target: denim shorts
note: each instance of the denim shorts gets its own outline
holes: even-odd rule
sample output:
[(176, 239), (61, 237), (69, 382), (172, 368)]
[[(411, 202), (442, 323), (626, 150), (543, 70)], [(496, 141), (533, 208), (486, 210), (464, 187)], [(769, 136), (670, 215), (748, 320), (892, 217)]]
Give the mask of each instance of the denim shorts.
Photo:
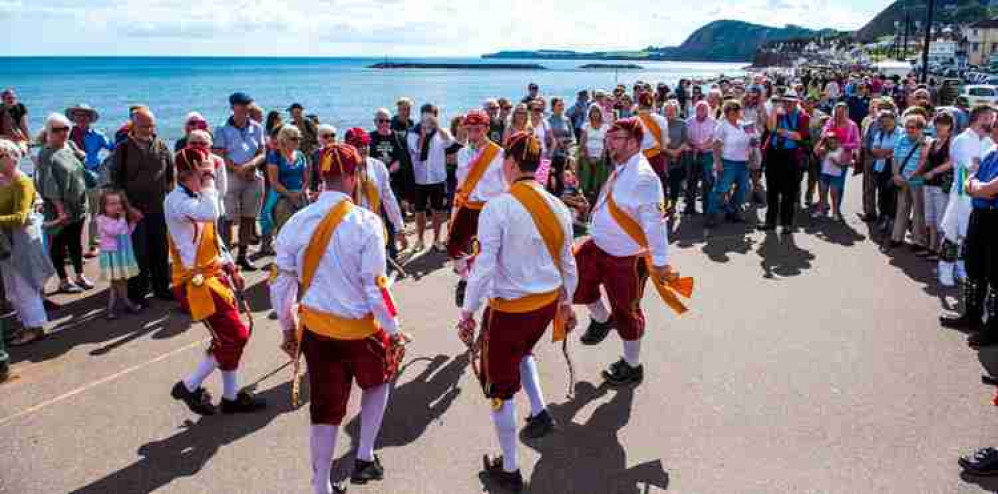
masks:
[(821, 184), (836, 189), (840, 191), (844, 188), (845, 182), (845, 173), (839, 176), (834, 176), (829, 174), (821, 173), (819, 179)]

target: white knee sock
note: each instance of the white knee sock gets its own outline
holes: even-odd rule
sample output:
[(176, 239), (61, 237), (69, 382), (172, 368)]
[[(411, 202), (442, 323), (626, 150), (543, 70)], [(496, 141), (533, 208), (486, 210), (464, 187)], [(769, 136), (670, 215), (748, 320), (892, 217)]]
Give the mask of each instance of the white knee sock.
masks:
[(380, 430), (389, 395), (388, 383), (363, 391), (361, 402), (361, 428), (357, 458), (364, 461), (374, 461), (374, 446)]
[(491, 414), (503, 454), (503, 469), (508, 472), (518, 471), (516, 425), (515, 406), (512, 400), (506, 400), (498, 411), (492, 411)]
[(338, 426), (316, 424), (311, 426), (310, 437), (310, 444), (313, 475), (312, 484), (314, 494), (333, 494), (332, 485), (330, 479), (333, 457), (335, 450)]
[(610, 318), (611, 314), (604, 304), (601, 298), (597, 300), (597, 301), (587, 305), (592, 319), (599, 323), (604, 323)]
[(223, 383), (223, 398), (227, 400), (235, 400), (239, 391), (237, 377), (237, 371), (234, 370), (230, 371), (223, 371), (221, 372)]
[(640, 355), (641, 339), (630, 341), (623, 340), (624, 358), (628, 365), (635, 367), (640, 364)]
[(217, 367), (217, 363), (212, 355), (207, 355), (198, 365), (194, 372), (191, 375), (184, 379), (184, 384), (188, 391), (192, 392), (201, 386), (203, 382)]
[(529, 399), (531, 407), (531, 417), (535, 416), (545, 410), (545, 403), (542, 390), (540, 386), (538, 369), (535, 358), (531, 355), (527, 355), (521, 361), (519, 367), (522, 385)]

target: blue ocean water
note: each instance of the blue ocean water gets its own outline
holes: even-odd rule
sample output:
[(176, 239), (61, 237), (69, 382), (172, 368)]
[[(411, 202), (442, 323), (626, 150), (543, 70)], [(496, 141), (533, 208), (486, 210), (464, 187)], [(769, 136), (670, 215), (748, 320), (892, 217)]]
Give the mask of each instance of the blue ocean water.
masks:
[(0, 59), (0, 86), (15, 88), (28, 109), (31, 132), (38, 131), (46, 116), (78, 103), (88, 103), (102, 114), (97, 126), (111, 132), (125, 121), (130, 104), (147, 104), (157, 116), (159, 134), (170, 142), (182, 135), (183, 118), (189, 111), (200, 111), (213, 125), (223, 123), (229, 113), (227, 96), (236, 90), (250, 93), (265, 110), (285, 109), (293, 102), (301, 102), (309, 113), (319, 114), (320, 120), (342, 129), (357, 126), (372, 128), (373, 111), (380, 106), (393, 110), (397, 97), (408, 96), (418, 104), (430, 101), (440, 106), (445, 119), (480, 105), (485, 98), (505, 96), (518, 101), (525, 93), (528, 82), (537, 82), (546, 97), (561, 96), (572, 102), (578, 89), (612, 88), (617, 83), (629, 85), (637, 80), (674, 85), (681, 78), (741, 74), (744, 64), (689, 62), (639, 62), (643, 71), (598, 71), (578, 69), (587, 61), (521, 60), (484, 60), (475, 58), (393, 59), (389, 62), (492, 63), (537, 63), (551, 70), (440, 70), (408, 69), (380, 70), (366, 68), (385, 59), (361, 58), (198, 58), (166, 57), (17, 57)]

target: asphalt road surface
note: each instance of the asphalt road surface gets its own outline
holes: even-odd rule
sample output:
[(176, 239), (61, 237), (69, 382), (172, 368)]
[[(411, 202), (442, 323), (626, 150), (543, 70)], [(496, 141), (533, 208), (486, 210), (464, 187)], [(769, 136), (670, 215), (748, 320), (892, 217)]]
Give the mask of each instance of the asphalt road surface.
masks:
[[(936, 316), (954, 303), (955, 291), (940, 291), (930, 264), (902, 250), (891, 255), (880, 253), (866, 225), (856, 220), (859, 181), (849, 182), (848, 224), (802, 220), (803, 229), (790, 240), (750, 231), (743, 225), (726, 225), (704, 236), (700, 217), (676, 225), (671, 252), (673, 265), (698, 280), (690, 314), (676, 318), (648, 290), (644, 305), (649, 323), (643, 345), (644, 383), (637, 388), (616, 390), (600, 387), (599, 369), (620, 357), (620, 342), (613, 334), (599, 347), (584, 347), (571, 338), (578, 383), (572, 400), (566, 397), (569, 377), (558, 346), (543, 339), (537, 350), (545, 394), (560, 432), (520, 448), (523, 472), (532, 493), (845, 493), (975, 493), (998, 488), (998, 484), (962, 476), (955, 459), (975, 448), (998, 443), (998, 411), (991, 403), (993, 390), (980, 384), (983, 363), (995, 362), (997, 351), (980, 355), (967, 347), (963, 334), (938, 327)], [(73, 298), (55, 296), (65, 306), (53, 314), (55, 333), (43, 343), (13, 350), (15, 379), (0, 386), (0, 492), (15, 494), (54, 493), (309, 493), (308, 408), (291, 409), (288, 359), (278, 350), (279, 330), (270, 319), (267, 289), (260, 273), (249, 293), (257, 323), (241, 369), (241, 380), (270, 402), (267, 411), (255, 415), (198, 417), (168, 395), (172, 385), (193, 368), (205, 348), (206, 332), (169, 303), (159, 302), (142, 314), (107, 323), (103, 318), (104, 292)], [(405, 328), (414, 336), (403, 372), (393, 389), (378, 451), (388, 472), (383, 483), (351, 487), (350, 492), (400, 494), (502, 492), (479, 479), (482, 454), (499, 452), (487, 407), (454, 330), (453, 277), (440, 254), (429, 254), (409, 264), (410, 274), (395, 289)], [(337, 447), (336, 478), (348, 476), (358, 431), (356, 391)], [(217, 399), (222, 393), (217, 374), (206, 383)], [(517, 402), (521, 421), (529, 406), (521, 395)]]

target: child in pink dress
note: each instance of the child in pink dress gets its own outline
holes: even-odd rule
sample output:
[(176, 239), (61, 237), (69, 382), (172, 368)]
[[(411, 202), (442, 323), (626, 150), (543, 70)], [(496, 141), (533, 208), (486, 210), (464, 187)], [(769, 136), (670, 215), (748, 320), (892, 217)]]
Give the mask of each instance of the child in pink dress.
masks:
[(130, 223), (127, 217), (127, 200), (119, 191), (107, 190), (100, 197), (100, 214), (97, 219), (100, 238), (100, 254), (101, 278), (110, 281), (109, 297), (107, 319), (112, 320), (118, 316), (115, 311), (118, 302), (123, 302), (129, 312), (137, 312), (141, 308), (127, 297), (127, 280), (139, 274), (139, 271), (132, 247), (131, 234), (135, 227), (135, 223)]

